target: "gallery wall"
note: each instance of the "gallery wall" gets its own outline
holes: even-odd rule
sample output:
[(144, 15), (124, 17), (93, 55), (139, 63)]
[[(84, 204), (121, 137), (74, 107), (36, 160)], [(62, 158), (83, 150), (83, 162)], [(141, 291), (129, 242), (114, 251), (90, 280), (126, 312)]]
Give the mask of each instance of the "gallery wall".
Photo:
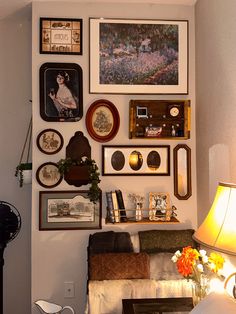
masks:
[[(32, 19), (32, 81), (33, 103), (33, 164), (35, 173), (39, 166), (46, 162), (56, 162), (60, 159), (65, 157), (65, 149), (70, 139), (76, 131), (82, 131), (89, 141), (92, 149), (92, 155), (101, 170), (101, 144), (90, 137), (85, 126), (85, 117), (87, 109), (97, 99), (108, 99), (118, 108), (121, 121), (119, 131), (115, 138), (106, 144), (123, 145), (155, 145), (168, 144), (171, 148), (170, 166), (171, 171), (170, 176), (157, 176), (147, 177), (121, 176), (117, 177), (111, 176), (102, 177), (100, 186), (103, 192), (102, 211), (102, 230), (127, 231), (133, 233), (141, 229), (167, 229), (195, 228), (197, 223), (196, 188), (195, 127), (195, 48), (194, 7), (186, 6), (153, 5), (147, 4), (122, 4), (117, 3), (111, 4), (79, 4), (64, 2), (52, 3), (48, 2), (42, 3), (34, 2), (33, 6)], [(89, 94), (89, 17), (125, 18), (142, 19), (178, 19), (189, 20), (189, 95), (141, 95)], [(37, 313), (33, 303), (36, 299), (41, 298), (54, 301), (60, 304), (68, 304), (74, 306), (76, 313), (80, 314), (84, 312), (86, 297), (87, 251), (88, 235), (99, 230), (77, 230), (39, 231), (39, 191), (47, 191), (37, 181), (34, 176), (32, 187), (32, 281), (32, 313)], [(41, 65), (46, 62), (73, 62), (79, 64), (83, 70), (83, 95), (84, 117), (78, 122), (48, 122), (41, 119), (39, 109), (39, 70)], [(191, 99), (191, 138), (187, 140), (128, 140), (128, 119), (129, 113), (128, 108), (130, 99), (164, 99), (168, 100), (185, 99)], [(121, 188), (126, 202), (128, 193), (139, 193), (146, 196), (146, 207), (148, 203), (148, 192), (155, 191), (169, 193), (172, 202), (178, 209), (177, 213), (180, 223), (176, 225), (159, 225), (151, 224), (141, 225), (131, 224), (114, 226), (105, 224), (106, 210), (105, 191)], [(53, 55), (39, 53), (39, 17), (56, 17), (83, 18), (83, 56)], [(174, 196), (173, 183), (173, 148), (180, 143), (186, 143), (192, 150), (192, 195), (187, 201), (180, 201)], [(50, 127), (57, 129), (63, 136), (65, 144), (60, 152), (54, 155), (48, 156), (40, 152), (36, 145), (37, 135), (43, 130)], [(75, 285), (75, 298), (69, 299), (64, 298), (64, 285), (65, 281), (73, 281)], [(64, 181), (52, 189), (55, 191), (78, 190), (78, 188), (69, 185)], [(87, 189), (85, 185), (79, 189)]]

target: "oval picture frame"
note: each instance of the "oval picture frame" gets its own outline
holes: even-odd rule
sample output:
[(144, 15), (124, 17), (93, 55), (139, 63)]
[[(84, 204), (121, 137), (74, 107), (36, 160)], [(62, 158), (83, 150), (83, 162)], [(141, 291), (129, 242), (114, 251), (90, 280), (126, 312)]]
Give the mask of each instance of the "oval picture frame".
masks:
[(109, 101), (104, 99), (100, 99), (92, 103), (87, 111), (86, 116), (86, 127), (89, 134), (93, 139), (99, 142), (107, 142), (113, 139), (116, 135), (119, 129), (120, 124), (120, 120), (119, 113), (117, 109), (113, 103)]
[(64, 144), (64, 140), (60, 132), (54, 129), (50, 128), (48, 128), (39, 133), (36, 140), (38, 149), (43, 153), (49, 155), (55, 154), (59, 152), (62, 148)]
[(55, 163), (51, 162), (47, 162), (39, 166), (39, 167), (36, 172), (36, 177), (37, 181), (42, 187), (47, 188), (53, 188), (60, 184), (63, 178), (62, 174), (59, 171), (58, 165)]

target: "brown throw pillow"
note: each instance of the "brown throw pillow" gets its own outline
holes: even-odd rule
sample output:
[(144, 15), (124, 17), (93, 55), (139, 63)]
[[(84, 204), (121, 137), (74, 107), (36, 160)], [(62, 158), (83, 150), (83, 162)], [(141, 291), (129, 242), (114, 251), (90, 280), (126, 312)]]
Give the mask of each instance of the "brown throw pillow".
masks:
[(149, 255), (145, 253), (106, 253), (94, 255), (90, 257), (90, 267), (89, 272), (91, 280), (103, 280), (126, 279), (150, 279), (150, 264)]

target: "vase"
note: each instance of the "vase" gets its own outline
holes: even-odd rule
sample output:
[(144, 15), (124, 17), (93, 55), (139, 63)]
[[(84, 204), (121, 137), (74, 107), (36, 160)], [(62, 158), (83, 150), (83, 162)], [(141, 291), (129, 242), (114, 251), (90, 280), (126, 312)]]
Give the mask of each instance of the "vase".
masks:
[(136, 205), (136, 210), (135, 215), (136, 221), (138, 221), (142, 220), (142, 204), (141, 202), (137, 202)]
[(204, 298), (205, 298), (209, 291), (209, 281), (206, 277), (202, 277), (204, 278), (201, 278), (200, 282), (192, 281), (192, 293), (193, 305), (195, 306)]

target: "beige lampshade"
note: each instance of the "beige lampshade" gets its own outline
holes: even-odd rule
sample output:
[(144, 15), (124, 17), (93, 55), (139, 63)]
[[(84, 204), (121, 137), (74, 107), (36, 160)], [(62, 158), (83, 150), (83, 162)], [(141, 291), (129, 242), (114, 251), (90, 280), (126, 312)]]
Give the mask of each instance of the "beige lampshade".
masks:
[(209, 212), (207, 216), (201, 225), (195, 233), (194, 232), (193, 238), (199, 243), (219, 251), (232, 255), (236, 255), (236, 184), (219, 183), (216, 193), (214, 201)]

